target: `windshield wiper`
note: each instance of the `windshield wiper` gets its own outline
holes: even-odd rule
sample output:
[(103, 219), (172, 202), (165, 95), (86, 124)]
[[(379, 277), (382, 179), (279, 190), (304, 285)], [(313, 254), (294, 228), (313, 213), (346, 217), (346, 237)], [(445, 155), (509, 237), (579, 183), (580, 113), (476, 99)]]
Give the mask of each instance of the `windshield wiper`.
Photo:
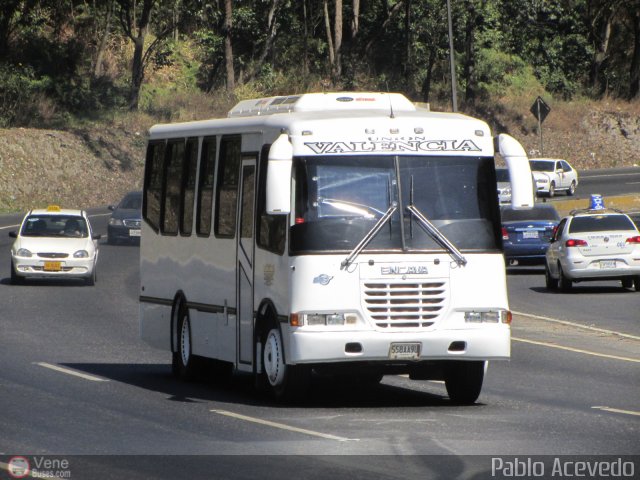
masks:
[(383, 215), (363, 238), (360, 242), (352, 251), (346, 259), (341, 262), (341, 269), (346, 268), (352, 263), (354, 259), (370, 242), (391, 217), (397, 209), (397, 205), (394, 201)]
[(406, 207), (409, 212), (418, 220), (418, 225), (441, 246), (449, 252), (455, 260), (457, 264), (462, 266), (466, 265), (467, 261), (466, 259), (456, 247), (412, 204)]

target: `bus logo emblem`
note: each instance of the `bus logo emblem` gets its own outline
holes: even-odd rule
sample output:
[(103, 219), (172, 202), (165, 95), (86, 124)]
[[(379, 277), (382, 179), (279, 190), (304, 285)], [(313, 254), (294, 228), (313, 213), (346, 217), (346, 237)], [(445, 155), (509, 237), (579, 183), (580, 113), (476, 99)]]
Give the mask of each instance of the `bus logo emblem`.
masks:
[(319, 284), (324, 286), (328, 285), (333, 278), (333, 276), (330, 276), (325, 274), (321, 274), (313, 279), (313, 283), (315, 284)]

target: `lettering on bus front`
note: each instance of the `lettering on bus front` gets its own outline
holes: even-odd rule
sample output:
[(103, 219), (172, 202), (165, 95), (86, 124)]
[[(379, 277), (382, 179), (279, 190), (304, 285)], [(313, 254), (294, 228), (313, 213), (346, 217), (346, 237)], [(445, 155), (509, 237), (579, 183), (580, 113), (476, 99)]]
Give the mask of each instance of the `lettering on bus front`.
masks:
[(482, 150), (470, 139), (458, 140), (401, 139), (383, 138), (370, 139), (366, 141), (336, 142), (305, 142), (304, 145), (310, 149), (313, 153), (318, 154), (356, 153), (373, 152), (397, 152), (444, 151), (461, 152), (459, 151), (478, 152)]

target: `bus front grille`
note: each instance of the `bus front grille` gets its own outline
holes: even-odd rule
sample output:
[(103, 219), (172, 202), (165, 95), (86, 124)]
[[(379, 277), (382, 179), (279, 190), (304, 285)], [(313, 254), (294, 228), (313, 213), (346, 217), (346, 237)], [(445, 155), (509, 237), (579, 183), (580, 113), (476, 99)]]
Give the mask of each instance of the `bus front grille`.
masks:
[(427, 282), (395, 283), (380, 282), (364, 282), (365, 305), (371, 317), (378, 328), (413, 328), (428, 327), (432, 325), (444, 307), (446, 290), (445, 282), (439, 281), (431, 281)]

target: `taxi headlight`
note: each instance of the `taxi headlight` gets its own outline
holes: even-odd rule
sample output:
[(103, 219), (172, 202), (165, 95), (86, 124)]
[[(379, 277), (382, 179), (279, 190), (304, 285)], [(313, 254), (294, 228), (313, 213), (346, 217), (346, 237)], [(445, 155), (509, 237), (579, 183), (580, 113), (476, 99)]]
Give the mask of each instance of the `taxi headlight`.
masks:
[(80, 251), (76, 251), (73, 255), (74, 258), (87, 258), (89, 257), (89, 253), (85, 250), (78, 250)]
[(539, 178), (541, 179), (537, 179), (536, 182), (541, 183), (548, 183), (549, 180), (546, 178)]
[(109, 225), (114, 226), (122, 226), (123, 224), (122, 220), (120, 219), (114, 218), (110, 218), (109, 221)]
[(32, 252), (25, 248), (21, 248), (17, 250), (16, 255), (22, 257), (32, 257)]

